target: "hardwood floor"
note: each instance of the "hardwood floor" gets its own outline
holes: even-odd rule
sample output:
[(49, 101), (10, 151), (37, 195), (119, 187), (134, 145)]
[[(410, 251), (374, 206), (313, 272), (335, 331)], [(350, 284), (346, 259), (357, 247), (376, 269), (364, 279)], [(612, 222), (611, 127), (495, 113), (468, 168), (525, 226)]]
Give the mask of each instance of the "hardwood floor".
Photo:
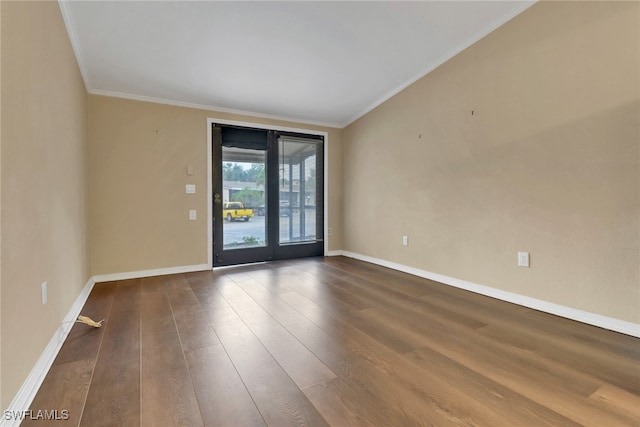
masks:
[[(31, 410), (69, 410), (69, 419), (53, 424), (75, 426), (408, 426), (421, 425), (444, 426), (640, 426), (640, 339), (575, 322), (348, 258), (336, 257), (275, 262), (212, 271), (96, 284), (81, 313), (107, 322), (98, 330), (76, 323), (32, 404)], [(46, 421), (24, 421), (23, 426), (48, 425)]]

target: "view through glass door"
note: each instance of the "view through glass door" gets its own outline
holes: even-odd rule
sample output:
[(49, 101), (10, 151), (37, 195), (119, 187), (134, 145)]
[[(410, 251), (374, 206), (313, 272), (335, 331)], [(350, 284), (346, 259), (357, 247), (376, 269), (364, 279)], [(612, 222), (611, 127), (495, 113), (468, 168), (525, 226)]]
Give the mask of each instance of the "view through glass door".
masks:
[(213, 124), (213, 162), (214, 266), (228, 265), (279, 259), (322, 255), (324, 247), (323, 241), (324, 207), (323, 180), (323, 141), (321, 137)]
[(318, 219), (318, 206), (316, 194), (317, 166), (317, 142), (288, 137), (280, 137), (278, 141), (279, 177), (279, 243), (283, 244), (303, 242), (315, 242), (318, 237), (316, 224)]
[(266, 235), (265, 178), (266, 150), (254, 150), (230, 147), (222, 147), (223, 193), (223, 247), (228, 250), (244, 248), (263, 247), (267, 245)]

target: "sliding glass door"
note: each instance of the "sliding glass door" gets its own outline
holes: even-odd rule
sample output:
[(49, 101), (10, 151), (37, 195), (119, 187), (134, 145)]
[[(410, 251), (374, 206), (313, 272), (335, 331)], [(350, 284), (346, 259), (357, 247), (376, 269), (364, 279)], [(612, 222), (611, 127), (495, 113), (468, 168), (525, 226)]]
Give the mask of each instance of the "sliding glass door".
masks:
[(308, 256), (323, 255), (324, 202), (323, 185), (323, 139), (317, 136), (213, 124), (213, 162), (214, 266), (218, 266)]

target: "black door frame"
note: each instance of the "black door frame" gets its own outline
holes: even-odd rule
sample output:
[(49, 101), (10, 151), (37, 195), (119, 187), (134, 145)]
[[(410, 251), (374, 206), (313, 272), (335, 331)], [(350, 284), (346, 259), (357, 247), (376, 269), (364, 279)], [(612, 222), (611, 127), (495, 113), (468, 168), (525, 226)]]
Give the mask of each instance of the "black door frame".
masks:
[[(273, 260), (326, 255), (326, 190), (325, 165), (327, 149), (327, 133), (285, 128), (284, 130), (245, 123), (229, 122), (222, 120), (209, 119), (208, 124), (210, 131), (209, 145), (210, 153), (210, 186), (209, 204), (211, 225), (210, 256), (211, 265), (215, 267)], [(269, 237), (267, 246), (263, 247), (223, 250), (223, 235), (222, 200), (223, 190), (222, 168), (218, 167), (222, 158), (222, 127), (228, 127), (267, 132), (265, 191), (267, 195), (267, 214), (272, 217), (267, 222), (266, 232)], [(322, 143), (322, 149), (317, 157), (318, 169), (322, 174), (322, 179), (316, 182), (316, 193), (321, 194), (316, 210), (316, 242), (279, 244), (279, 222), (277, 218), (279, 210), (279, 197), (278, 142), (280, 137), (295, 137), (316, 140)], [(240, 147), (255, 149), (257, 147)]]

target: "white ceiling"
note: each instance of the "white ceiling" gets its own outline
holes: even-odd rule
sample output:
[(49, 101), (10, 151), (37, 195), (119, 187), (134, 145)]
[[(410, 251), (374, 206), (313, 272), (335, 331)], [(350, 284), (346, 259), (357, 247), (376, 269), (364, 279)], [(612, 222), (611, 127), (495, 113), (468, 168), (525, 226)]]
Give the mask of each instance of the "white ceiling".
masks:
[(534, 2), (500, 1), (339, 2), (319, 1), (296, 2), (186, 1), (60, 1), (60, 5), (87, 89), (92, 93), (290, 120), (342, 128), (381, 103), (530, 6)]

